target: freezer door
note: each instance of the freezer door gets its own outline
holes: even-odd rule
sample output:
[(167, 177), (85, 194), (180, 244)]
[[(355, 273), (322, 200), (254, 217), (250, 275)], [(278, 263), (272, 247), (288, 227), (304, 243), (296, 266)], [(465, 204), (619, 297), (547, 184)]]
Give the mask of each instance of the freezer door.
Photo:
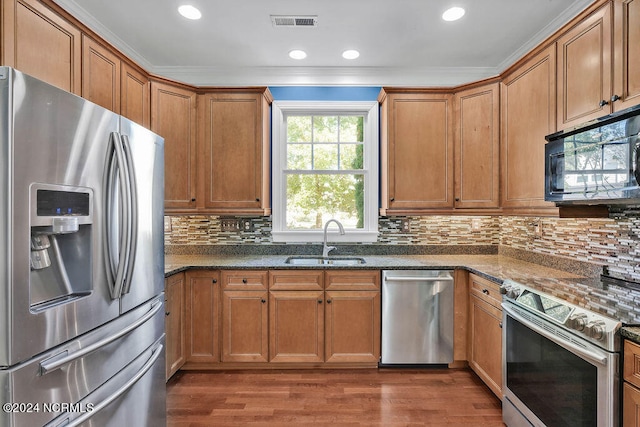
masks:
[[(164, 337), (164, 293), (160, 296), (119, 318), (71, 342), (51, 350), (29, 361), (6, 370), (0, 370), (0, 400), (6, 405), (0, 413), (0, 427), (43, 426), (71, 409), (74, 417), (94, 411), (102, 401), (94, 393), (104, 384), (116, 375), (120, 375), (121, 380), (109, 387), (110, 395), (130, 379), (134, 378), (150, 358), (159, 359), (162, 369), (154, 375), (161, 375), (161, 383), (154, 380), (153, 389), (145, 389), (149, 384), (144, 381), (136, 389), (138, 393), (158, 393), (153, 399), (164, 399), (164, 350), (156, 344)], [(140, 401), (137, 409), (146, 413), (145, 401)], [(134, 360), (145, 361), (136, 365), (138, 369), (129, 369)], [(126, 371), (128, 378), (123, 382), (121, 373)], [(119, 425), (147, 425), (143, 424), (129, 424), (125, 422)]]
[(130, 269), (122, 291), (121, 302), (121, 311), (125, 312), (148, 300), (164, 290), (164, 232), (163, 227), (164, 205), (164, 140), (147, 129), (127, 119), (120, 117), (120, 134), (124, 141), (124, 146), (130, 150), (132, 184), (133, 188), (132, 195), (136, 217), (131, 228), (134, 236)]

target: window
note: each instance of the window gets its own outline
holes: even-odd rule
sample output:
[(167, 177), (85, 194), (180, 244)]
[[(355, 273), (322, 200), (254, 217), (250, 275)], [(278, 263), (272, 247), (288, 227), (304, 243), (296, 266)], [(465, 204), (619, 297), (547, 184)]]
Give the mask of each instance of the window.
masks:
[[(336, 219), (342, 223), (346, 232), (344, 236), (332, 233), (331, 241), (372, 242), (377, 240), (378, 212), (378, 104), (374, 102), (288, 102), (273, 102), (273, 240), (277, 242), (299, 242), (322, 241), (324, 224), (330, 219)], [(337, 229), (333, 224), (331, 230)]]

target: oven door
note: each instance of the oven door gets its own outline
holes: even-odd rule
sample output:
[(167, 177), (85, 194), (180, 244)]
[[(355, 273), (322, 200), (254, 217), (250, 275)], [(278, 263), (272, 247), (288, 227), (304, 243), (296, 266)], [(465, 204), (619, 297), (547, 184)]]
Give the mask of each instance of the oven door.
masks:
[(619, 400), (618, 395), (618, 353), (610, 353), (599, 348), (521, 308), (503, 302), (503, 375), (504, 381), (503, 420), (508, 427), (529, 425), (552, 427), (588, 426), (611, 427), (618, 425)]

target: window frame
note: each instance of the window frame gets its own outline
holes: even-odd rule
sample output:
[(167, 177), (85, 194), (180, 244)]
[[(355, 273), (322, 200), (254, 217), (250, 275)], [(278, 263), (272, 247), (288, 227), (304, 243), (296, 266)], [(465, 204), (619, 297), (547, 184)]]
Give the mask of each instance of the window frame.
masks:
[(345, 235), (340, 235), (334, 223), (329, 228), (331, 242), (360, 242), (365, 243), (376, 242), (378, 237), (379, 155), (379, 109), (377, 101), (273, 101), (272, 106), (272, 241), (277, 242), (298, 243), (323, 241), (323, 230), (287, 230), (286, 225), (286, 184), (285, 173), (287, 162), (286, 156), (287, 130), (285, 120), (288, 115), (349, 115), (358, 114), (364, 116), (364, 154), (362, 171), (364, 176), (364, 225), (362, 229), (345, 229)]

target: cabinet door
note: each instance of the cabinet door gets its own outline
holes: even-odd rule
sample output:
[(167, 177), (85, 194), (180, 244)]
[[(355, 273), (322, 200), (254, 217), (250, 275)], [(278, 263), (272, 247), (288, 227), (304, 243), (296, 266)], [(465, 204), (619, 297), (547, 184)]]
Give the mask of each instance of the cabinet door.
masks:
[(185, 350), (186, 346), (185, 341), (185, 277), (184, 273), (179, 273), (169, 277), (165, 281), (165, 305), (166, 353), (166, 379), (168, 380), (184, 363), (186, 359), (185, 354)]
[(381, 173), (383, 190), (382, 211), (390, 213), (419, 213), (429, 209), (453, 207), (453, 145), (451, 115), (452, 109), (451, 94), (401, 93), (389, 93), (383, 103), (383, 123), (387, 130), (382, 136), (382, 152), (387, 158), (382, 160), (383, 167)]
[(189, 271), (186, 276), (187, 316), (186, 320), (187, 340), (187, 362), (197, 362), (204, 363), (219, 362), (220, 358), (219, 345), (219, 273), (214, 271)]
[(83, 35), (82, 39), (83, 47), (83, 53), (82, 62), (83, 66), (82, 79), (82, 97), (116, 113), (120, 114), (120, 97), (121, 61), (115, 54), (92, 39)]
[(490, 85), (467, 90), (456, 94), (455, 99), (455, 114), (456, 120), (454, 132), (454, 137), (456, 146), (455, 155), (455, 208), (497, 208), (499, 204), (499, 87), (498, 82)]
[(580, 124), (607, 114), (611, 112), (610, 100), (612, 93), (611, 79), (612, 65), (611, 48), (612, 38), (611, 15), (611, 5), (607, 4), (581, 22), (559, 38), (557, 43), (558, 57), (558, 81), (558, 104), (557, 123), (558, 129), (563, 129)]
[(38, 78), (67, 91), (80, 95), (81, 91), (81, 54), (82, 46), (80, 30), (35, 0), (8, 0), (2, 2), (2, 64), (13, 67), (34, 77)]
[(222, 320), (222, 362), (268, 362), (268, 317), (267, 291), (223, 291)]
[(215, 92), (201, 96), (199, 108), (203, 110), (202, 125), (203, 140), (201, 165), (204, 177), (204, 208), (210, 212), (267, 214), (269, 207), (269, 134), (269, 103), (262, 92)]
[(378, 363), (380, 356), (380, 333), (381, 329), (380, 316), (380, 291), (326, 291), (325, 360), (328, 363), (353, 362), (363, 362)]
[(614, 76), (613, 105), (615, 112), (640, 103), (640, 49), (637, 48), (640, 44), (640, 0), (615, 0), (614, 5)]
[(157, 82), (151, 82), (151, 130), (164, 138), (165, 178), (165, 208), (168, 213), (192, 212), (196, 206), (196, 183), (197, 179), (196, 164), (196, 92), (179, 87)]
[(640, 427), (640, 390), (625, 382), (623, 385), (623, 398), (622, 421), (622, 425), (625, 427)]
[(324, 358), (324, 291), (269, 291), (270, 362), (323, 362)]
[(537, 55), (521, 67), (510, 74), (503, 80), (500, 93), (501, 99), (501, 157), (500, 161), (501, 173), (501, 207), (506, 208), (553, 208), (555, 204), (544, 201), (544, 155), (545, 136), (556, 131), (556, 77), (555, 49), (551, 47)]
[(125, 117), (145, 127), (150, 128), (150, 83), (148, 77), (143, 73), (138, 71), (130, 65), (126, 63), (122, 63), (121, 80), (121, 96), (120, 113)]
[(471, 336), (470, 343), (470, 348), (469, 365), (496, 395), (502, 399), (502, 345), (501, 310), (485, 302), (472, 293), (470, 299), (470, 332)]

